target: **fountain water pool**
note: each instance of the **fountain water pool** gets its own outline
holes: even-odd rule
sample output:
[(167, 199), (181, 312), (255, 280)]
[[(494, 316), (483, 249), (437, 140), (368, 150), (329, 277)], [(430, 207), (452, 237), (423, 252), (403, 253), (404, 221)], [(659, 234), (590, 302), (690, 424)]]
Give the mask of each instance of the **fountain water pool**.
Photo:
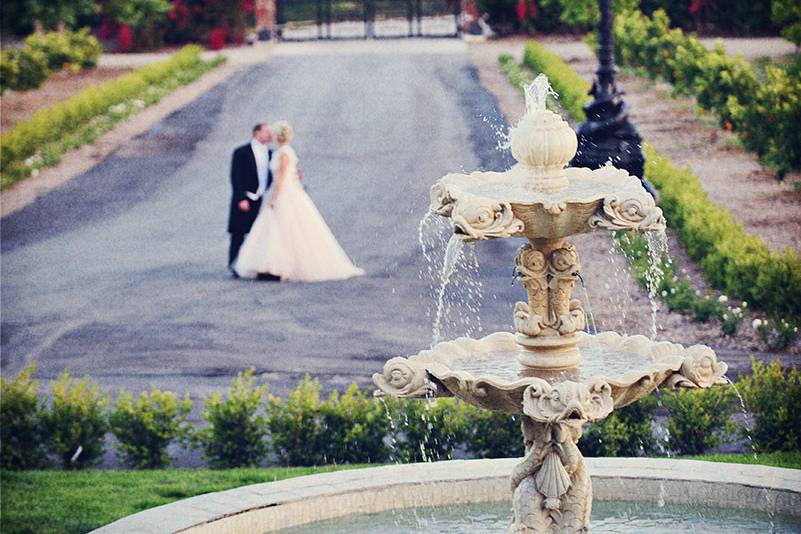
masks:
[[(704, 506), (676, 505), (637, 502), (609, 501), (594, 504), (591, 517), (593, 534), (619, 534), (623, 532), (636, 532), (640, 534), (674, 534), (678, 532), (702, 532), (706, 534), (757, 533), (789, 534), (801, 531), (801, 519), (783, 514), (770, 516), (764, 513)], [(277, 534), (373, 534), (399, 534), (416, 533), (427, 534), (445, 532), (450, 534), (501, 533), (508, 527), (511, 502), (491, 502), (466, 505), (462, 504), (439, 507), (415, 508), (371, 514), (357, 515), (339, 519), (318, 522), (302, 527), (276, 531)]]

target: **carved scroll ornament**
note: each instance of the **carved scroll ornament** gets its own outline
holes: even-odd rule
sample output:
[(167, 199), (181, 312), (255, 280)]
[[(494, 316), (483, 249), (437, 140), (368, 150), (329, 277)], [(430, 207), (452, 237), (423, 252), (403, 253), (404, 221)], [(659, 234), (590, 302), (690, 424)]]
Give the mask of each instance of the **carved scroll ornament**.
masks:
[(387, 361), (384, 366), (383, 373), (374, 373), (373, 378), (374, 383), (380, 388), (375, 394), (379, 395), (388, 394), (394, 397), (405, 398), (421, 398), (434, 395), (436, 391), (434, 384), (430, 382), (424, 368), (411, 363), (406, 358), (396, 357)]
[(613, 196), (605, 198), (603, 205), (598, 211), (589, 218), (588, 223), (591, 227), (610, 230), (662, 231), (665, 227), (665, 220), (661, 209), (655, 205), (652, 198), (644, 192), (636, 197), (624, 197)]

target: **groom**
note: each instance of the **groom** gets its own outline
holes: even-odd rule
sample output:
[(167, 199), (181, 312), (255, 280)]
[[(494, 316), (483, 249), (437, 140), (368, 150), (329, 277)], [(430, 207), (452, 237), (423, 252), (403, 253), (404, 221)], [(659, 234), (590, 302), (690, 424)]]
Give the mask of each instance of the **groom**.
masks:
[[(272, 180), (272, 175), (269, 168), (269, 161), (271, 154), (268, 145), (272, 138), (271, 130), (266, 122), (262, 122), (253, 127), (253, 137), (249, 143), (239, 147), (233, 153), (231, 168), (232, 197), (231, 201), (228, 228), (230, 235), (230, 242), (228, 264), (231, 270), (240, 249), (258, 214), (264, 193), (270, 185)], [(232, 269), (232, 275), (236, 276)]]

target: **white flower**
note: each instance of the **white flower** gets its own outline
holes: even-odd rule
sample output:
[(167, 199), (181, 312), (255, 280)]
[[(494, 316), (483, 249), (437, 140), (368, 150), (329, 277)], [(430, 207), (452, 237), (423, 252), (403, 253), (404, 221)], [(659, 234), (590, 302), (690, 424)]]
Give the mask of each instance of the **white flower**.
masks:
[(738, 315), (742, 313), (742, 311), (740, 307), (737, 307), (732, 310), (734, 314)]
[(696, 296), (700, 296), (701, 294), (700, 290), (695, 289), (697, 290), (695, 292)]
[(728, 302), (728, 297), (725, 295), (720, 295), (718, 299), (718, 300), (720, 303), (724, 303)]
[(664, 297), (666, 297), (668, 293), (666, 292), (668, 291), (664, 290), (661, 292), (661, 296)]
[(143, 100), (139, 99), (136, 99), (132, 101), (133, 106), (140, 109), (144, 107), (145, 103)]
[(676, 288), (674, 287), (673, 289), (672, 287), (670, 291), (673, 296), (676, 292)]
[(757, 318), (752, 321), (752, 327), (753, 329), (757, 329), (764, 323), (759, 318)]
[(31, 157), (24, 159), (24, 164), (29, 167), (32, 166), (33, 162), (33, 158)]
[(724, 313), (722, 316), (723, 321), (724, 320), (727, 320), (728, 318), (727, 314)]
[(748, 304), (746, 301), (743, 301), (741, 304), (741, 305), (743, 308), (747, 308)]

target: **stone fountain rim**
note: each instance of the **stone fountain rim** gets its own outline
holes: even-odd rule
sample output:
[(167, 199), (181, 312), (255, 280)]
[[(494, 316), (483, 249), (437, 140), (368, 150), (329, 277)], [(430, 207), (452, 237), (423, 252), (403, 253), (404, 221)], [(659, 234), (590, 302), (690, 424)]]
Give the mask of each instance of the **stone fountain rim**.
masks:
[[(397, 464), (305, 476), (274, 482), (258, 484), (193, 497), (133, 514), (93, 531), (97, 534), (169, 533), (202, 534), (217, 532), (265, 532), (358, 513), (368, 513), (411, 507), (499, 501), (511, 499), (509, 477), (520, 458), (503, 459), (453, 460), (433, 463)], [(758, 465), (655, 458), (585, 458), (591, 472), (596, 499), (653, 502), (661, 499), (670, 504), (699, 504), (785, 514), (801, 518), (801, 470)]]
[[(440, 188), (454, 198), (472, 197), (486, 199), (497, 202), (508, 202), (513, 205), (531, 207), (541, 205), (547, 208), (554, 204), (595, 204), (609, 198), (617, 198), (632, 192), (642, 195), (642, 199), (651, 199), (650, 195), (642, 188), (641, 181), (624, 170), (609, 166), (592, 169), (580, 167), (570, 167), (563, 169), (569, 182), (568, 186), (549, 191), (527, 190), (525, 178), (526, 168), (520, 163), (505, 171), (475, 171), (468, 174), (462, 173), (449, 173), (442, 177), (433, 187)], [(521, 188), (518, 192), (534, 198), (513, 198), (505, 195), (491, 196), (476, 192), (472, 187), (485, 187), (489, 185), (515, 185)], [(575, 191), (575, 186), (585, 182), (597, 186), (585, 193)], [(520, 179), (516, 182), (509, 182), (509, 176), (516, 176)], [(615, 189), (606, 190), (600, 186), (614, 186)]]

